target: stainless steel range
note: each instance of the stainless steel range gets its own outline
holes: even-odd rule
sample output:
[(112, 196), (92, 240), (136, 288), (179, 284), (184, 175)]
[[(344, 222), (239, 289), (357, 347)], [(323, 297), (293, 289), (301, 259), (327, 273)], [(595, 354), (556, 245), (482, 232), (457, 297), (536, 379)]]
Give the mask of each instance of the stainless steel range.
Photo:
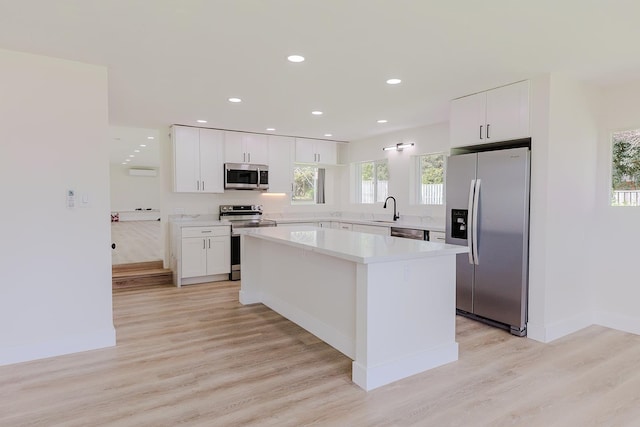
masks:
[(263, 214), (261, 205), (221, 205), (219, 216), (220, 220), (226, 220), (231, 222), (231, 267), (230, 280), (241, 280), (241, 257), (240, 236), (236, 230), (251, 227), (272, 227), (276, 226), (276, 222), (272, 220), (261, 219)]

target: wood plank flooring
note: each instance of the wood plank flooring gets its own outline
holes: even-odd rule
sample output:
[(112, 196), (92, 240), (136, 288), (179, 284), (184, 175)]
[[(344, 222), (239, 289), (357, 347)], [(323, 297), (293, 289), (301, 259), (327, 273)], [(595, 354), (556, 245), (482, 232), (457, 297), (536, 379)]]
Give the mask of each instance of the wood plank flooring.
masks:
[(461, 360), (366, 393), (350, 381), (351, 360), (262, 305), (243, 306), (238, 303), (238, 281), (175, 287), (160, 287), (113, 292), (114, 319), (118, 338), (118, 347), (0, 367), (0, 426), (305, 426), (640, 426), (640, 336), (593, 326), (547, 345), (520, 338), (464, 318), (457, 318), (457, 337)]
[(112, 265), (125, 264), (158, 260), (162, 260), (164, 256), (163, 251), (163, 246), (161, 240), (161, 221), (121, 221), (121, 222), (111, 222), (111, 233), (112, 243), (116, 243), (116, 248), (112, 250)]

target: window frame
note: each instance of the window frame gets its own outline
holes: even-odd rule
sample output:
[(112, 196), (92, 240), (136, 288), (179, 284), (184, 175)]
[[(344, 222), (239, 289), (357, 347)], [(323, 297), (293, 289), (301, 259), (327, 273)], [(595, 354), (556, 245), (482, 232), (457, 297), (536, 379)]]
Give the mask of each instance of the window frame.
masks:
[[(623, 190), (616, 190), (614, 187), (614, 171), (615, 167), (614, 162), (614, 138), (616, 134), (627, 132), (636, 132), (640, 136), (640, 126), (630, 127), (631, 128), (618, 129), (611, 131), (609, 135), (609, 150), (608, 152), (609, 156), (608, 160), (609, 160), (608, 190), (607, 192), (609, 201), (608, 202), (608, 206), (614, 208), (640, 208), (640, 178), (636, 182), (636, 189), (628, 191), (637, 193), (635, 197), (635, 204), (616, 204), (614, 201), (616, 191), (625, 191)], [(640, 160), (640, 145), (638, 151), (638, 160)]]
[[(416, 205), (421, 206), (444, 206), (446, 203), (446, 178), (446, 173), (448, 152), (443, 151), (436, 152), (432, 152), (415, 155), (414, 154), (412, 164), (414, 172), (412, 182), (413, 180), (414, 188), (413, 195)], [(421, 159), (426, 156), (437, 156), (442, 155), (442, 186), (440, 198), (442, 203), (423, 203), (422, 196), (422, 176)]]
[[(354, 204), (365, 205), (372, 205), (385, 203), (379, 199), (378, 194), (378, 165), (383, 163), (386, 168), (388, 176), (387, 183), (386, 194), (384, 198), (388, 197), (389, 190), (388, 186), (390, 181), (389, 160), (386, 158), (381, 159), (360, 161), (352, 163), (353, 173), (352, 172), (353, 182), (353, 196), (352, 200)], [(373, 177), (373, 202), (364, 202), (363, 200), (362, 183), (363, 185), (362, 176), (362, 165), (372, 163)]]

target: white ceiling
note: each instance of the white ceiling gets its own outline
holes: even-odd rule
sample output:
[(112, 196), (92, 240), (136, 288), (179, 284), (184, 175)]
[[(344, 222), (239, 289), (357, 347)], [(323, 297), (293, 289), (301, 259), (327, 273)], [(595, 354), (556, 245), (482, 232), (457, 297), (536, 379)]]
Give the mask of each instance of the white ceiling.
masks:
[[(637, 43), (640, 39), (640, 0), (455, 0), (0, 0), (0, 48), (30, 52), (107, 66), (108, 70), (110, 124), (158, 130), (174, 123), (196, 125), (195, 119), (206, 119), (209, 127), (262, 132), (273, 126), (278, 134), (322, 138), (327, 132), (336, 140), (351, 140), (446, 120), (450, 99), (549, 72), (563, 72), (601, 85), (636, 78), (640, 71)], [(300, 64), (287, 63), (286, 56), (293, 53), (303, 54), (308, 60)], [(404, 80), (395, 87), (384, 83), (391, 76)], [(326, 112), (321, 118), (309, 114), (314, 108)], [(244, 101), (233, 105), (226, 100), (235, 95)], [(384, 117), (388, 124), (375, 123)]]

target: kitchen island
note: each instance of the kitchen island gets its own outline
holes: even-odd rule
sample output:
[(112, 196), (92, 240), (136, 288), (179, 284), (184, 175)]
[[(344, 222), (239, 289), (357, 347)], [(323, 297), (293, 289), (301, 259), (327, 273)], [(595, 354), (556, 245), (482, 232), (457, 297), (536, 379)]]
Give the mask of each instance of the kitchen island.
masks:
[(301, 226), (295, 227), (246, 229), (242, 231), (243, 274), (239, 299), (242, 304), (262, 303), (307, 330), (352, 359), (352, 380), (363, 389), (369, 390), (458, 359), (458, 346), (455, 340), (455, 286), (456, 254), (467, 252), (466, 247), (341, 230)]

